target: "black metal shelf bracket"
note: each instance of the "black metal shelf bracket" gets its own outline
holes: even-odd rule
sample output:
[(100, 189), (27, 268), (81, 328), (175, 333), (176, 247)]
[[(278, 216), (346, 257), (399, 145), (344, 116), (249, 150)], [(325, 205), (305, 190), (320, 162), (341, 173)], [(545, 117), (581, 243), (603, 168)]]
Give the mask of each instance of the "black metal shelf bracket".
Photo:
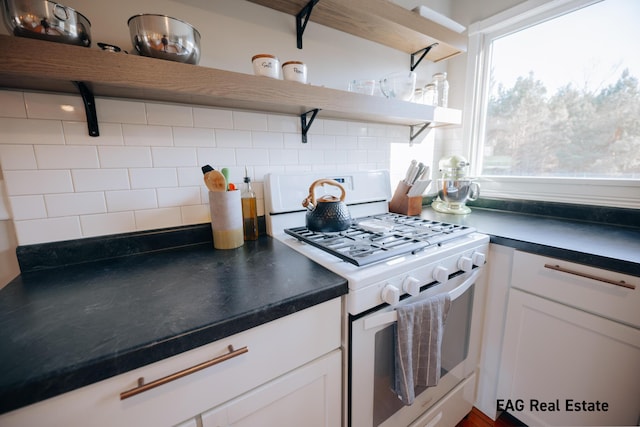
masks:
[[(417, 51), (411, 54), (411, 60), (410, 71), (414, 71), (423, 59), (429, 52), (434, 47), (438, 46), (438, 43), (433, 43), (433, 44)], [(418, 54), (421, 54), (417, 61), (415, 59)]]
[[(427, 122), (421, 125), (410, 125), (410, 143), (413, 143), (416, 138), (425, 130), (431, 125), (431, 122)], [(418, 131), (414, 133), (414, 128), (418, 128), (416, 127), (421, 127)]]
[(296, 16), (296, 22), (297, 44), (297, 48), (302, 50), (302, 37), (307, 24), (311, 14), (313, 8), (320, 0), (310, 0), (305, 7), (302, 8), (300, 12)]
[[(316, 116), (321, 109), (317, 109), (310, 110), (305, 113), (301, 114), (301, 115), (302, 143), (307, 143), (307, 134)], [(307, 118), (310, 113), (311, 117), (307, 122)]]
[(87, 121), (88, 131), (89, 135), (93, 137), (99, 137), (99, 131), (97, 115), (95, 101), (93, 93), (89, 89), (84, 82), (75, 81), (73, 82), (78, 89), (82, 98), (84, 104), (86, 117)]

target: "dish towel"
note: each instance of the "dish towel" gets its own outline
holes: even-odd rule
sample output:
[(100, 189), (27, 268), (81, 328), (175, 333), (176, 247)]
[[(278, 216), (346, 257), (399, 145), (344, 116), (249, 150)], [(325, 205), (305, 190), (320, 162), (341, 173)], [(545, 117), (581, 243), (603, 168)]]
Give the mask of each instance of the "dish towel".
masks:
[(395, 352), (395, 386), (394, 391), (405, 405), (411, 405), (415, 398), (414, 387), (419, 386), (429, 387), (437, 385), (440, 378), (441, 366), (441, 350), (444, 327), (451, 303), (449, 295), (445, 293), (414, 303), (396, 308), (398, 318), (396, 327)]

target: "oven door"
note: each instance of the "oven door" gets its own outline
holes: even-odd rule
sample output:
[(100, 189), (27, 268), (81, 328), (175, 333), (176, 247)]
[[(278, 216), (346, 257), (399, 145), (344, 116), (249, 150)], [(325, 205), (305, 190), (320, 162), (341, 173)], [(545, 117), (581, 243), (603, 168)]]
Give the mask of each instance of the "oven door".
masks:
[[(449, 293), (452, 301), (445, 325), (442, 344), (442, 364), (441, 378), (437, 386), (415, 390), (416, 399), (412, 405), (406, 407), (391, 389), (394, 379), (394, 330), (397, 317), (394, 306), (385, 306), (361, 316), (353, 317), (350, 322), (351, 348), (349, 364), (350, 372), (349, 396), (350, 422), (351, 427), (407, 426), (473, 373), (476, 368), (479, 351), (482, 315), (481, 310), (474, 310), (474, 305), (481, 301), (484, 286), (480, 283), (481, 269), (477, 268), (472, 271), (450, 278), (446, 283), (427, 286), (419, 295), (403, 299), (397, 306), (411, 303), (445, 292)], [(468, 402), (469, 412), (474, 402)]]

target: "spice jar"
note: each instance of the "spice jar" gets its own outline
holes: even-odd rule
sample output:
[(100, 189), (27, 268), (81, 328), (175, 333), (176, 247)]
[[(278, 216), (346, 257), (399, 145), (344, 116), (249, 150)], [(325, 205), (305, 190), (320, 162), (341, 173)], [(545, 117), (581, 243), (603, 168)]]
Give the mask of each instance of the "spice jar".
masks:
[(428, 105), (433, 105), (433, 106), (437, 105), (437, 91), (436, 84), (432, 83), (426, 84), (423, 90), (423, 104)]
[(278, 79), (280, 78), (280, 65), (279, 60), (276, 56), (268, 54), (259, 54), (252, 57), (252, 62), (254, 73), (255, 75), (268, 77)]
[(447, 75), (446, 71), (441, 73), (437, 73), (433, 75), (433, 82), (436, 86), (437, 94), (437, 102), (435, 105), (446, 108), (448, 105), (448, 98), (449, 84), (447, 80)]

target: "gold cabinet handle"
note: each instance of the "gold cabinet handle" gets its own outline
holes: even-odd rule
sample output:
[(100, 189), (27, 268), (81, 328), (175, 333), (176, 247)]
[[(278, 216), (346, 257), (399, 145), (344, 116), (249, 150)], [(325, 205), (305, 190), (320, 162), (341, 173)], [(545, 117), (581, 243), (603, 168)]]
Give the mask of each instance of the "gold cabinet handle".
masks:
[(248, 347), (243, 347), (235, 351), (230, 344), (228, 347), (229, 352), (223, 355), (175, 373), (146, 384), (144, 384), (144, 378), (139, 378), (137, 387), (120, 393), (120, 399), (123, 400), (175, 380), (209, 367), (223, 362), (248, 352)]
[(605, 278), (573, 270), (567, 269), (558, 265), (546, 264), (545, 263), (544, 267), (550, 269), (574, 275), (586, 278), (615, 285), (634, 290), (637, 288), (634, 284), (627, 283), (623, 280), (618, 281)]

